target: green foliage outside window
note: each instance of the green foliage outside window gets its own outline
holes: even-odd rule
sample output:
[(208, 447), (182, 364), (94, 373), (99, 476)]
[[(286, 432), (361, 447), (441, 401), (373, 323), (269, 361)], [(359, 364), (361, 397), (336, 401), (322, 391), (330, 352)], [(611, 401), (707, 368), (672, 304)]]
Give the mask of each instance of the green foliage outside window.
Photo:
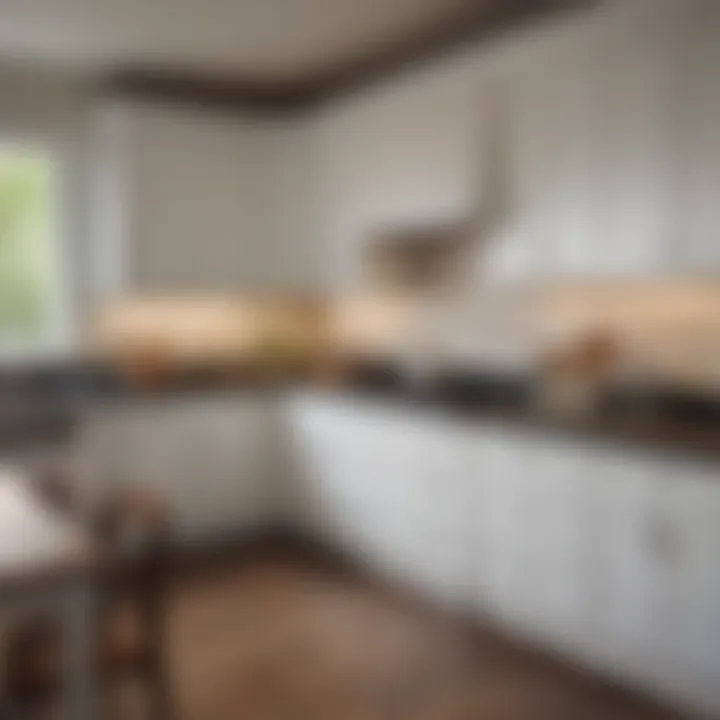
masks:
[(31, 340), (43, 335), (52, 319), (53, 303), (51, 236), (52, 208), (51, 166), (47, 157), (18, 149), (0, 149), (0, 338)]

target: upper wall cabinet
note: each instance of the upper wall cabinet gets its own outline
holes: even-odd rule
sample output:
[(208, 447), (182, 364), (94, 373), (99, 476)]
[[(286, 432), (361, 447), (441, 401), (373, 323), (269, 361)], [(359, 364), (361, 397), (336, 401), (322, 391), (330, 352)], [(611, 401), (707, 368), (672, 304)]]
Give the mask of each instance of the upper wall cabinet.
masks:
[(507, 78), (512, 101), (510, 159), (514, 206), (507, 220), (510, 232), (494, 241), (488, 266), (490, 275), (515, 279), (552, 279), (658, 275), (669, 270), (668, 234), (674, 220), (670, 202), (674, 133), (671, 125), (672, 79), (668, 70), (671, 48), (662, 37), (640, 38), (637, 43), (623, 33), (600, 39), (584, 48), (575, 46), (535, 64), (528, 63)]
[[(277, 222), (276, 217), (300, 218), (287, 184), (297, 182), (285, 173), (286, 164), (298, 160), (286, 146), (296, 138), (286, 133), (284, 128), (201, 111), (125, 103), (104, 113), (101, 143), (101, 183), (105, 188), (98, 229), (108, 257), (123, 267), (113, 279), (121, 292), (218, 292), (262, 288), (274, 282), (284, 282), (288, 278), (272, 269), (287, 261), (287, 254), (274, 245), (282, 239), (289, 243), (290, 228)], [(276, 206), (283, 201), (286, 212)]]
[(674, 118), (677, 128), (674, 159), (673, 196), (676, 222), (672, 230), (672, 243), (674, 266), (689, 274), (717, 274), (720, 269), (720, 240), (718, 233), (720, 220), (720, 3), (709, 1), (695, 4), (694, 12), (677, 24), (674, 42)]
[[(712, 79), (720, 63), (712, 30), (702, 27), (702, 12), (660, 11), (649, 3), (641, 12), (559, 29), (546, 44), (518, 41), (517, 51), (488, 51), (471, 63), (463, 59), (429, 73), (410, 75), (332, 108), (320, 120), (322, 192), (325, 245), (338, 282), (358, 279), (363, 251), (377, 230), (392, 225), (467, 218), (499, 201), (502, 213), (490, 227), (477, 230), (487, 249), (484, 266), (486, 280), (521, 280), (668, 275), (714, 261), (711, 238), (716, 204), (711, 196), (717, 169), (714, 126), (720, 103)], [(688, 57), (679, 50), (694, 47)], [(710, 2), (704, 15), (714, 14)]]

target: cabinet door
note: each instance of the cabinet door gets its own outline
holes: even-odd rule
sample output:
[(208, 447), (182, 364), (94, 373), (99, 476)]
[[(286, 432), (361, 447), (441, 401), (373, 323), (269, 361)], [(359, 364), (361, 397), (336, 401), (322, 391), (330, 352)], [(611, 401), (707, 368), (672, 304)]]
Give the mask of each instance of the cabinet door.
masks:
[(437, 418), (406, 418), (398, 420), (404, 425), (398, 444), (402, 448), (404, 469), (390, 480), (398, 485), (394, 492), (399, 501), (394, 513), (399, 524), (404, 527), (407, 540), (402, 561), (406, 563), (408, 577), (417, 588), (431, 599), (451, 607), (463, 606), (468, 595), (469, 546), (468, 468), (462, 440), (462, 429), (457, 423)]
[(673, 100), (670, 92), (671, 58), (666, 39), (659, 29), (650, 27), (644, 34), (633, 25), (633, 32), (619, 34), (608, 41), (595, 56), (592, 83), (595, 90), (591, 155), (592, 163), (585, 171), (591, 181), (593, 221), (596, 227), (594, 261), (601, 274), (612, 275), (650, 276), (670, 269), (664, 246), (673, 214), (669, 201), (669, 179), (673, 176), (672, 157), (673, 132), (671, 114)]
[(382, 482), (375, 473), (368, 473), (363, 450), (364, 442), (360, 434), (361, 425), (352, 411), (327, 399), (298, 396), (290, 405), (291, 422), (290, 435), (293, 445), (293, 455), (299, 467), (298, 473), (301, 487), (298, 497), (297, 518), (307, 530), (318, 533), (329, 542), (340, 542), (342, 547), (347, 547), (349, 538), (366, 511), (366, 506), (355, 502), (355, 496), (363, 486), (362, 475), (371, 483)]
[(381, 404), (359, 402), (354, 405), (307, 399), (296, 407), (297, 437), (306, 467), (308, 514), (316, 529), (366, 562), (375, 570), (419, 591), (435, 600), (453, 604), (461, 602), (464, 595), (462, 584), (466, 578), (464, 562), (466, 548), (463, 518), (466, 508), (462, 494), (465, 477), (456, 427)]
[(690, 709), (716, 716), (720, 713), (720, 483), (720, 471), (715, 464), (703, 465), (684, 460), (668, 464), (657, 508), (657, 521), (662, 532), (656, 562), (661, 579), (661, 616), (662, 632), (658, 634), (658, 654), (661, 659), (658, 681), (671, 695)]
[(270, 407), (263, 399), (248, 397), (239, 400), (230, 398), (226, 399), (193, 400), (175, 410), (177, 434), (175, 451), (182, 460), (182, 468), (177, 479), (178, 491), (182, 494), (183, 516), (199, 523), (198, 531), (213, 534), (235, 534), (250, 530), (265, 523), (272, 514), (272, 489), (268, 473), (267, 432), (271, 422)]
[(585, 45), (574, 44), (516, 68), (510, 80), (512, 101), (512, 164), (516, 194), (516, 214), (513, 230), (490, 250), (490, 264), (500, 275), (566, 278), (629, 275), (652, 275), (668, 267), (663, 245), (675, 216), (669, 202), (673, 139), (670, 54), (666, 40), (657, 28), (645, 30), (635, 24), (631, 31), (620, 30), (608, 35), (603, 33)]
[(501, 237), (493, 244), (489, 258), (489, 273), (502, 277), (560, 277), (589, 274), (597, 271), (598, 229), (593, 213), (595, 201), (591, 160), (595, 85), (592, 81), (591, 65), (587, 57), (566, 53), (544, 59), (534, 65), (524, 64), (509, 78), (512, 114), (509, 144), (515, 196), (512, 200), (517, 217), (509, 237)]
[(86, 482), (88, 494), (96, 498), (116, 486), (138, 486), (156, 492), (166, 503), (178, 538), (191, 538), (212, 534), (232, 534), (249, 529), (266, 520), (272, 510), (265, 459), (266, 427), (270, 417), (269, 408), (264, 401), (221, 399), (204, 400), (195, 398), (190, 400), (172, 400), (165, 402), (140, 402), (116, 408), (104, 414), (99, 423), (91, 421), (89, 433), (83, 444), (93, 449), (88, 455), (92, 461)]
[(720, 64), (720, 44), (717, 39), (720, 22), (720, 6), (713, 2), (687, 3), (686, 16), (678, 23), (673, 36), (674, 72), (670, 77), (673, 93), (673, 119), (675, 123), (674, 165), (671, 177), (673, 196), (674, 223), (669, 254), (674, 270), (694, 275), (715, 274), (720, 266), (720, 243), (718, 237), (720, 222), (720, 119), (720, 84), (717, 77)]
[(518, 569), (523, 544), (520, 511), (523, 475), (528, 472), (529, 465), (522, 441), (506, 428), (478, 424), (469, 440), (471, 459), (471, 503), (474, 513), (473, 532), (471, 541), (474, 602), (480, 612), (501, 619), (513, 617), (517, 603), (521, 601), (526, 589), (522, 582), (522, 575)]
[(472, 544), (475, 602), (481, 612), (488, 613), (513, 629), (544, 643), (572, 646), (585, 623), (587, 586), (584, 559), (587, 543), (585, 524), (587, 464), (579, 448), (533, 433), (526, 433), (516, 429), (478, 425), (473, 443), (473, 498), (474, 520)]
[(588, 555), (590, 538), (587, 517), (589, 510), (589, 496), (595, 469), (584, 446), (552, 436), (537, 435), (527, 439), (528, 466), (522, 477), (518, 531), (523, 539), (519, 567), (526, 585), (525, 602), (518, 619), (532, 636), (542, 643), (550, 644), (573, 655), (584, 643), (589, 617)]
[(188, 481), (197, 479), (191, 471), (192, 446), (187, 443), (197, 434), (186, 430), (187, 419), (184, 413), (178, 411), (175, 403), (151, 403), (138, 401), (131, 403), (122, 403), (101, 412), (94, 411), (87, 420), (88, 431), (80, 442), (88, 448), (91, 461), (85, 484), (88, 496), (94, 501), (101, 501), (109, 492), (126, 487), (139, 487), (157, 494), (166, 506), (174, 527), (180, 534), (199, 519), (200, 513), (197, 504), (202, 498), (201, 483)]
[(663, 478), (663, 463), (644, 454), (627, 451), (620, 447), (597, 447), (592, 452), (597, 481), (591, 486), (591, 511), (588, 517), (588, 530), (590, 534), (588, 561), (590, 583), (587, 644), (581, 650), (584, 660), (602, 670), (648, 687), (652, 684), (653, 672), (652, 668), (656, 655), (655, 641), (660, 630), (660, 581), (653, 559), (654, 510), (659, 486)]

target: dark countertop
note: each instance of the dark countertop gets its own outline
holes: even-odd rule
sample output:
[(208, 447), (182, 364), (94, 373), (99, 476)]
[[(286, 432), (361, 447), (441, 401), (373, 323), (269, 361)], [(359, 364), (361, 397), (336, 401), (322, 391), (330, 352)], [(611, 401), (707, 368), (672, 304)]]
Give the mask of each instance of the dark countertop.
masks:
[[(535, 382), (530, 376), (512, 376), (499, 372), (449, 373), (430, 384), (413, 387), (404, 382), (397, 370), (389, 366), (369, 368), (341, 386), (331, 388), (308, 382), (265, 382), (249, 378), (233, 381), (210, 374), (186, 376), (168, 386), (152, 389), (129, 386), (108, 366), (76, 364), (0, 375), (0, 423), (0, 447), (4, 438), (14, 443), (19, 436), (40, 432), (65, 436), (76, 418), (96, 406), (111, 403), (167, 401), (214, 397), (235, 398), (282, 392), (296, 387), (352, 399), (376, 400), (412, 411), (431, 411), (458, 418), (485, 420), (601, 443), (614, 443), (648, 449), (654, 452), (720, 461), (720, 397), (684, 393), (666, 388), (632, 389), (609, 395), (595, 414), (573, 416), (540, 411), (533, 401)], [(30, 407), (28, 430), (22, 428), (24, 415), (13, 407)]]
[(472, 410), (471, 415), (533, 428), (538, 430), (598, 443), (631, 446), (665, 455), (678, 456), (688, 456), (700, 460), (720, 461), (720, 423), (715, 425), (653, 416), (641, 418), (604, 415), (571, 416), (531, 410), (520, 410), (516, 408), (489, 407)]
[(566, 414), (541, 410), (532, 401), (532, 384), (525, 378), (514, 380), (503, 377), (496, 379), (484, 377), (473, 387), (473, 381), (451, 382), (450, 387), (444, 386), (417, 391), (390, 384), (365, 386), (361, 384), (332, 390), (332, 396), (376, 401), (401, 406), (409, 412), (431, 411), (456, 419), (486, 421), (600, 444), (636, 448), (672, 457), (687, 457), (701, 461), (720, 462), (720, 400), (708, 397), (693, 397), (673, 392), (652, 392), (639, 403), (633, 397), (629, 403), (627, 396), (608, 403), (595, 413), (579, 414)]

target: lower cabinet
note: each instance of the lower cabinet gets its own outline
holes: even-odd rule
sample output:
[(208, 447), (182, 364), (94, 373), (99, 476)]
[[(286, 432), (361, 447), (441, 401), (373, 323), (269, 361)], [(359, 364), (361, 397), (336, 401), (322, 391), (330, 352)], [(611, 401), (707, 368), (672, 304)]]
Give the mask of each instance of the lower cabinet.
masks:
[(488, 424), (475, 424), (473, 436), (468, 439), (472, 453), (473, 495), (471, 502), (475, 517), (473, 536), (473, 604), (480, 615), (531, 641), (573, 657), (582, 656), (593, 643), (592, 635), (596, 600), (594, 584), (597, 569), (593, 564), (594, 533), (592, 488), (599, 482), (598, 470), (587, 448), (531, 430)]
[(274, 437), (276, 418), (272, 403), (260, 396), (236, 398), (230, 397), (195, 397), (123, 402), (90, 411), (82, 429), (77, 451), (78, 472), (86, 499), (90, 504), (115, 486), (136, 485), (156, 491), (168, 506), (179, 541), (238, 533), (264, 525), (272, 512), (273, 492), (273, 450), (269, 439)]
[(440, 603), (455, 606), (466, 601), (469, 563), (468, 523), (470, 519), (465, 490), (467, 474), (462, 467), (461, 437), (450, 422), (418, 417), (409, 422), (407, 412), (380, 404), (328, 397), (321, 399), (298, 398), (291, 409), (297, 456), (304, 467), (305, 498), (305, 522), (314, 523), (329, 541), (337, 543), (376, 570)]
[(620, 448), (594, 448), (588, 454), (588, 463), (595, 467), (594, 482), (587, 487), (590, 505), (588, 546), (589, 582), (589, 634), (587, 643), (581, 650), (583, 659), (592, 666), (654, 690), (654, 665), (657, 659), (656, 639), (662, 631), (659, 614), (661, 596), (660, 577), (653, 559), (652, 547), (655, 520), (654, 505), (664, 482), (664, 464), (644, 454), (625, 452)]
[(562, 436), (512, 423), (468, 421), (339, 396), (295, 398), (291, 411), (291, 423), (302, 480), (305, 521), (381, 573), (450, 608), (471, 611), (527, 641), (705, 718), (720, 715), (720, 476), (717, 465), (699, 465), (690, 459), (670, 460), (651, 451)]
[(666, 464), (664, 481), (659, 490), (654, 510), (654, 539), (651, 548), (659, 592), (657, 606), (658, 628), (654, 645), (659, 661), (656, 671), (656, 681), (681, 703), (697, 709), (708, 717), (720, 717), (720, 475), (717, 466), (687, 461), (677, 461)]
[(371, 569), (436, 604), (457, 611), (470, 612), (552, 652), (707, 718), (720, 717), (720, 465), (631, 447), (611, 445), (509, 422), (469, 420), (341, 394), (300, 393), (281, 399), (248, 395), (128, 402), (92, 410), (83, 428), (77, 454), (79, 474), (88, 504), (118, 484), (133, 483), (156, 489), (168, 502), (181, 541), (240, 533), (280, 519), (293, 521), (358, 558)]

